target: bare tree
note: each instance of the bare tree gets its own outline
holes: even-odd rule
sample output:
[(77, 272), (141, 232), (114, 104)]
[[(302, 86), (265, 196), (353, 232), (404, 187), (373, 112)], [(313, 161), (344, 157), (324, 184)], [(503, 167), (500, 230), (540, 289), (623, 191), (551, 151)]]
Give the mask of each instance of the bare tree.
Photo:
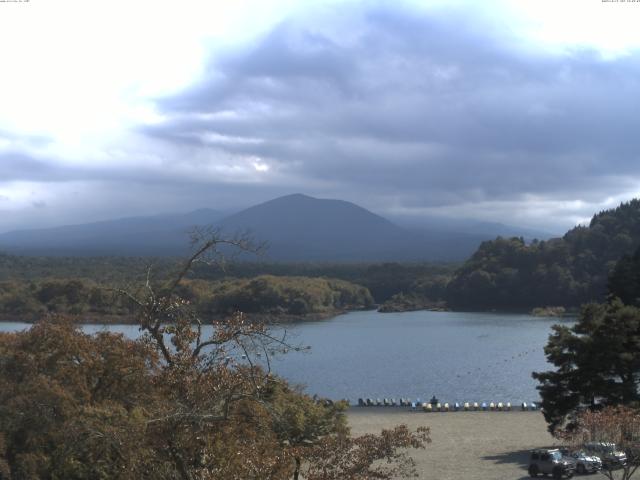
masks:
[(640, 466), (640, 411), (636, 408), (621, 406), (614, 407), (610, 406), (598, 411), (587, 410), (577, 415), (575, 422), (569, 429), (558, 431), (557, 435), (561, 438), (566, 440), (575, 447), (579, 448), (586, 443), (591, 442), (613, 444), (626, 454), (626, 461), (622, 466), (616, 463), (604, 461), (604, 467), (601, 473), (610, 480), (630, 480)]

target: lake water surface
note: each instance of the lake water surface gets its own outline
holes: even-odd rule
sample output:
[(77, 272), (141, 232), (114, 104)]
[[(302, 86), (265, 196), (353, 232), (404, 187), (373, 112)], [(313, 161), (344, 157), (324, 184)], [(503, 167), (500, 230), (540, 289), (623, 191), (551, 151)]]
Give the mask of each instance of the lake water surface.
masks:
[[(306, 384), (308, 392), (336, 399), (347, 398), (354, 402), (360, 397), (407, 397), (427, 399), (434, 394), (443, 401), (499, 401), (517, 403), (539, 399), (531, 372), (549, 369), (543, 351), (552, 325), (561, 320), (513, 314), (441, 312), (380, 313), (373, 311), (347, 313), (328, 320), (287, 325), (288, 336), (293, 343), (312, 346), (309, 351), (288, 353), (272, 360), (272, 369), (294, 383)], [(92, 332), (105, 328), (118, 331), (135, 338), (139, 333), (136, 326), (126, 325), (109, 326), (87, 325), (84, 330)], [(0, 330), (20, 330), (29, 326), (22, 323), (0, 323)]]

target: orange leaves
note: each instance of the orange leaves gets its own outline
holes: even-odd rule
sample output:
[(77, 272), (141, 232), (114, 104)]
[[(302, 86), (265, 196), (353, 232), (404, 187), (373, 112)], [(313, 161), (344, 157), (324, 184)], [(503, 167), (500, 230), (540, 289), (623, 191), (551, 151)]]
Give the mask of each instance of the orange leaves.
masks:
[(415, 471), (414, 464), (407, 449), (414, 448), (425, 448), (426, 444), (430, 443), (429, 430), (424, 427), (419, 427), (415, 432), (411, 432), (406, 425), (400, 425), (391, 430), (384, 430), (378, 435), (369, 434), (354, 438), (343, 436), (333, 436), (325, 439), (313, 448), (307, 456), (309, 464), (303, 478), (310, 480), (365, 480), (375, 478), (379, 479), (406, 478), (417, 476)]

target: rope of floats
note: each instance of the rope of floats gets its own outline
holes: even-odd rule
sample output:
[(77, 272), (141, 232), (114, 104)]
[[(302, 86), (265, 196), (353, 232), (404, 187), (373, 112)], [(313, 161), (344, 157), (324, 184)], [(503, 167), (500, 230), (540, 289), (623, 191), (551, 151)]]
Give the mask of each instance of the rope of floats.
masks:
[(376, 399), (370, 398), (358, 398), (358, 406), (363, 407), (373, 407), (377, 406), (392, 407), (409, 407), (413, 410), (421, 410), (425, 412), (473, 411), (535, 411), (540, 409), (539, 405), (535, 402), (523, 402), (516, 406), (512, 405), (511, 402), (456, 402), (452, 404), (436, 402), (423, 402), (419, 399), (413, 401), (407, 398), (401, 398), (397, 400), (393, 398)]

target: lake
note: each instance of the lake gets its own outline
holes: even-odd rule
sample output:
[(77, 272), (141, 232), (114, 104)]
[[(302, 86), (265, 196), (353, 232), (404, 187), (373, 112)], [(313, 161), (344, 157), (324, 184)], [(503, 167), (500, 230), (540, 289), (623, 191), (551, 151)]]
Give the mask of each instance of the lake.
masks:
[[(293, 343), (312, 346), (308, 351), (291, 351), (272, 360), (273, 370), (293, 382), (307, 385), (307, 392), (336, 399), (347, 398), (354, 402), (360, 397), (409, 397), (427, 400), (434, 394), (442, 401), (454, 402), (475, 401), (530, 402), (539, 398), (530, 372), (550, 369), (542, 351), (554, 323), (574, 321), (515, 314), (453, 312), (428, 312), (379, 313), (374, 311), (350, 312), (327, 320), (286, 325), (288, 337)], [(107, 328), (122, 332), (131, 338), (138, 335), (137, 326), (115, 325)], [(5, 331), (29, 328), (25, 323), (0, 323), (0, 329)], [(105, 328), (99, 325), (87, 325), (83, 328), (90, 333)]]

